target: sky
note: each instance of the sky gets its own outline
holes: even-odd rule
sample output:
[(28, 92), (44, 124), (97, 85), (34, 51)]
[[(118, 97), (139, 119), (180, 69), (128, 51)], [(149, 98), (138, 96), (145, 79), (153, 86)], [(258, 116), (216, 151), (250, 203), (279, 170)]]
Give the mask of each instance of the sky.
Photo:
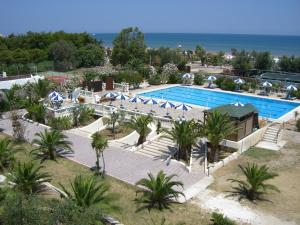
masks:
[(112, 33), (118, 32), (123, 28), (133, 26), (137, 26), (144, 32), (191, 33), (267, 34), (292, 35), (300, 35), (300, 0), (0, 0), (0, 33), (6, 35), (10, 33), (23, 33), (29, 31), (53, 31), (62, 30), (69, 32)]

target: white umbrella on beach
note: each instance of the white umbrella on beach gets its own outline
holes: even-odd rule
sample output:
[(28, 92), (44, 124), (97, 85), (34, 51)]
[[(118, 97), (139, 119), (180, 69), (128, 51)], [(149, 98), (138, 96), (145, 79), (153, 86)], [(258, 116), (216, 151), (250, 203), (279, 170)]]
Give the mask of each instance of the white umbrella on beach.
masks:
[(189, 73), (186, 73), (182, 75), (182, 78), (189, 79), (193, 77), (193, 75)]
[(217, 79), (215, 76), (211, 75), (206, 79), (211, 82), (218, 80)]
[(133, 97), (129, 99), (129, 102), (134, 103), (136, 103), (136, 105), (135, 109), (137, 110), (137, 104), (145, 101), (141, 98), (137, 96), (135, 97)]
[(214, 76), (210, 75), (207, 79), (209, 82), (208, 88), (209, 87), (211, 87), (212, 83), (218, 79)]
[(297, 91), (298, 90), (296, 86), (292, 85), (290, 85), (285, 89), (287, 90), (287, 94), (286, 99), (290, 99), (291, 95), (292, 97), (292, 92)]
[(120, 107), (123, 108), (123, 100), (125, 100), (129, 99), (129, 96), (122, 94), (121, 94), (117, 96), (116, 99), (121, 100), (121, 103)]
[(286, 89), (289, 91), (297, 91), (298, 90), (296, 86), (292, 85), (289, 85)]
[(168, 101), (164, 102), (159, 106), (162, 108), (163, 108), (167, 109), (167, 111), (166, 115), (169, 115), (168, 109), (170, 108), (175, 108), (175, 104), (172, 103)]
[(175, 109), (182, 110), (183, 111), (183, 115), (182, 115), (184, 118), (184, 112), (187, 111), (191, 110), (192, 108), (192, 107), (186, 104), (182, 103), (182, 104), (176, 106)]
[(239, 78), (235, 80), (234, 81), (235, 84), (240, 84), (238, 85), (243, 84), (246, 82), (242, 79), (240, 78)]
[(272, 87), (272, 84), (270, 82), (266, 81), (261, 85), (264, 87)]
[(236, 90), (239, 91), (240, 89), (240, 85), (244, 84), (245, 82), (243, 79), (239, 78), (235, 80), (234, 79), (234, 83), (237, 85)]
[(150, 99), (149, 99), (145, 101), (144, 100), (144, 104), (151, 105), (151, 113), (153, 111), (152, 108), (153, 110), (153, 105), (158, 104), (158, 101), (157, 101), (152, 98)]

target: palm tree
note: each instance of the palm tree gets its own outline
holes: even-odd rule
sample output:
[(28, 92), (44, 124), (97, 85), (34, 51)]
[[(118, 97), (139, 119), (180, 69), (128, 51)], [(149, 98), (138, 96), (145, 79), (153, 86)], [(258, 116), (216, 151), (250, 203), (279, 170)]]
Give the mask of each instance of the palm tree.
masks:
[(266, 165), (260, 166), (254, 163), (251, 165), (248, 163), (245, 167), (241, 165), (239, 165), (239, 167), (246, 178), (246, 181), (244, 181), (236, 179), (228, 179), (233, 183), (237, 183), (239, 187), (233, 187), (234, 191), (233, 190), (233, 194), (238, 194), (242, 197), (246, 196), (245, 197), (252, 201), (258, 199), (258, 200), (262, 199), (261, 196), (262, 195), (267, 193), (267, 190), (272, 190), (278, 192), (279, 192), (279, 189), (273, 185), (264, 183), (268, 180), (275, 178), (278, 174), (270, 172), (269, 173), (269, 169)]
[(38, 155), (42, 155), (43, 156), (43, 160), (48, 159), (52, 160), (56, 160), (57, 153), (62, 153), (64, 154), (69, 153), (74, 151), (71, 148), (72, 142), (68, 141), (66, 136), (61, 132), (57, 130), (46, 130), (43, 132), (41, 132), (34, 134), (39, 138), (32, 141), (33, 144), (38, 144), (36, 145), (40, 146), (32, 151)]
[(116, 208), (113, 204), (114, 201), (117, 200), (117, 196), (113, 194), (109, 193), (109, 186), (103, 181), (97, 182), (95, 177), (85, 177), (81, 175), (75, 177), (74, 181), (71, 184), (72, 193), (67, 190), (63, 185), (60, 185), (65, 193), (66, 193), (66, 197), (76, 204), (76, 205), (80, 207), (87, 208), (96, 205), (103, 209), (109, 210), (116, 209)]
[(50, 182), (51, 180), (49, 174), (47, 173), (40, 172), (40, 170), (44, 167), (40, 166), (36, 166), (33, 162), (26, 162), (22, 163), (22, 165), (19, 161), (15, 169), (8, 175), (8, 180), (14, 184), (14, 189), (15, 189), (22, 192), (27, 195), (35, 193), (39, 193), (45, 191), (45, 187), (44, 182)]
[(100, 155), (102, 156), (103, 164), (103, 170), (102, 175), (106, 174), (105, 173), (105, 164), (104, 155), (103, 153), (105, 149), (108, 145), (107, 139), (98, 132), (97, 132), (92, 135), (92, 146), (96, 153), (96, 170), (100, 175), (100, 162), (99, 164)]
[(138, 141), (137, 145), (139, 145), (145, 142), (146, 141), (146, 137), (148, 129), (148, 124), (150, 124), (153, 120), (153, 118), (149, 115), (145, 116), (144, 115), (137, 117), (133, 117), (130, 122), (129, 122), (127, 126), (135, 130), (140, 135)]
[(16, 145), (15, 145), (13, 141), (7, 138), (5, 139), (0, 140), (0, 171), (2, 171), (6, 168), (12, 165), (12, 164), (15, 160), (14, 154), (21, 149)]
[(233, 124), (230, 120), (229, 116), (225, 114), (225, 115), (220, 113), (220, 112), (215, 110), (211, 113), (208, 116), (203, 127), (203, 133), (207, 138), (209, 141), (211, 145), (211, 150), (209, 154), (209, 160), (210, 162), (214, 162), (219, 160), (219, 146), (220, 142), (234, 132), (235, 129)]
[(40, 78), (38, 81), (38, 82), (33, 84), (33, 88), (36, 95), (40, 98), (45, 98), (50, 90), (54, 87), (54, 83), (52, 83), (52, 81), (45, 79), (41, 80)]
[(197, 141), (197, 140), (201, 135), (200, 128), (200, 124), (199, 124), (193, 120), (189, 120), (191, 121), (177, 121), (173, 122), (173, 126), (171, 130), (164, 130), (165, 134), (166, 137), (176, 142), (178, 148), (177, 159), (181, 159), (187, 162), (189, 162), (190, 157), (191, 153), (192, 147), (196, 145)]
[(183, 183), (179, 181), (171, 181), (177, 175), (173, 175), (167, 176), (161, 169), (155, 178), (150, 172), (148, 175), (149, 179), (145, 178), (140, 180), (135, 184), (142, 186), (143, 190), (137, 191), (137, 193), (142, 192), (144, 195), (137, 197), (136, 201), (141, 204), (145, 204), (138, 210), (146, 209), (151, 210), (149, 209), (155, 208), (161, 210), (166, 209), (170, 209), (170, 205), (178, 200), (179, 196), (185, 196), (183, 192), (179, 191), (176, 191), (174, 187), (181, 187), (183, 190)]

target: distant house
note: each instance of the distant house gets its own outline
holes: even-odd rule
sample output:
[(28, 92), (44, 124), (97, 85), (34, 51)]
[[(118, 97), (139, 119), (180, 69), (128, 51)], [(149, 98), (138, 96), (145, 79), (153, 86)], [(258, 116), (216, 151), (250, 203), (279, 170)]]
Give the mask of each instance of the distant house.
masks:
[(291, 83), (300, 85), (300, 73), (281, 72), (266, 72), (262, 74), (261, 73), (260, 78), (261, 80), (265, 80), (278, 82), (290, 84)]
[(227, 114), (233, 122), (236, 129), (235, 130), (227, 139), (230, 140), (234, 141), (238, 141), (249, 135), (259, 128), (258, 116), (258, 112), (257, 109), (251, 104), (249, 103), (242, 106), (237, 106), (233, 104), (228, 104), (209, 109), (204, 111), (204, 124), (206, 120), (208, 115), (214, 111), (218, 111), (222, 114)]

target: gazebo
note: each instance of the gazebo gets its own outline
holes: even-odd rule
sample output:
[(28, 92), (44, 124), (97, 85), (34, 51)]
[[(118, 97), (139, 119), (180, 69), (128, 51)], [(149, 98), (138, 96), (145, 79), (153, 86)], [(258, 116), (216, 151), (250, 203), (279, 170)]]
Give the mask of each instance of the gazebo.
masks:
[(244, 105), (242, 104), (228, 104), (209, 109), (204, 111), (204, 123), (206, 122), (207, 118), (208, 115), (214, 111), (218, 111), (223, 115), (227, 114), (230, 118), (234, 124), (235, 128), (236, 128), (234, 132), (228, 137), (226, 139), (234, 141), (238, 141), (249, 135), (254, 131), (259, 128), (258, 116), (258, 112), (257, 109), (251, 104), (249, 103)]

